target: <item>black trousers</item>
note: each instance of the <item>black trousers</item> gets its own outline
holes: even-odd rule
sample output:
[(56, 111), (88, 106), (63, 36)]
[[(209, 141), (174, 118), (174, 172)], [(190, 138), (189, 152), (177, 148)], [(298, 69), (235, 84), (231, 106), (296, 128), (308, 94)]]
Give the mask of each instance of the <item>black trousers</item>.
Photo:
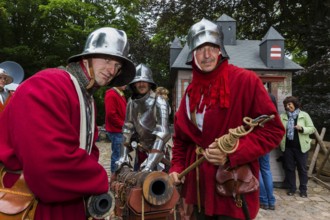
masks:
[(302, 153), (301, 149), (293, 147), (291, 148), (286, 148), (283, 155), (284, 156), (285, 168), (285, 176), (289, 191), (294, 192), (297, 190), (296, 181), (296, 168), (297, 168), (299, 180), (299, 191), (302, 192), (306, 192), (307, 190), (308, 177), (307, 172), (307, 165), (308, 153)]

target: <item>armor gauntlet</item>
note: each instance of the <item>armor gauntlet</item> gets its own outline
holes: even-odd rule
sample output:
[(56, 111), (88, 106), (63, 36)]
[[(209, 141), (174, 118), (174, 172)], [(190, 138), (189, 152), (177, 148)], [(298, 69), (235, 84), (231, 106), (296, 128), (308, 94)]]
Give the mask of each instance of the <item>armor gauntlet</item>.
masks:
[(163, 150), (165, 144), (163, 140), (159, 138), (158, 137), (155, 141), (153, 146), (151, 150), (148, 155), (147, 159), (141, 164), (141, 170), (150, 172), (156, 170), (157, 166), (161, 161), (164, 156)]

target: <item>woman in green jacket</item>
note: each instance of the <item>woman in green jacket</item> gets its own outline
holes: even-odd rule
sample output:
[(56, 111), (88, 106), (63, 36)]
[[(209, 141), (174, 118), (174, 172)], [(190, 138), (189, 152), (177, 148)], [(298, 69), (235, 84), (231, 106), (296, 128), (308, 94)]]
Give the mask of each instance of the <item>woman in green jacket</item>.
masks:
[(308, 113), (300, 110), (300, 104), (298, 98), (293, 96), (289, 96), (284, 99), (283, 103), (286, 111), (280, 115), (282, 122), (286, 130), (286, 134), (283, 138), (280, 145), (281, 149), (283, 152), (285, 167), (285, 178), (288, 185), (288, 190), (287, 195), (292, 196), (296, 193), (296, 178), (295, 171), (297, 167), (299, 179), (300, 184), (299, 186), (300, 196), (306, 199), (307, 195), (307, 184), (308, 180), (307, 171), (307, 166), (308, 152), (310, 148), (311, 143), (310, 134), (314, 133), (315, 129), (312, 121)]

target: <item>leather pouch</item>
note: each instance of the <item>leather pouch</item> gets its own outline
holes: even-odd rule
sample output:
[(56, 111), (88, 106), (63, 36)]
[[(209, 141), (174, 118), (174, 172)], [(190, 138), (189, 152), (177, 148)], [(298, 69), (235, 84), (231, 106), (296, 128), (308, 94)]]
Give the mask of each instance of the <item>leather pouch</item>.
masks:
[(0, 219), (13, 220), (33, 220), (37, 204), (37, 201), (33, 194), (29, 189), (24, 179), (23, 174), (21, 174), (19, 178), (11, 188), (5, 188), (3, 182), (3, 178), (6, 172), (4, 167), (0, 164)]
[(220, 166), (217, 171), (216, 176), (216, 190), (219, 195), (224, 196), (232, 196), (235, 198), (240, 195), (256, 191), (259, 187), (259, 183), (256, 177), (253, 175), (249, 165), (247, 164), (233, 168), (227, 168)]

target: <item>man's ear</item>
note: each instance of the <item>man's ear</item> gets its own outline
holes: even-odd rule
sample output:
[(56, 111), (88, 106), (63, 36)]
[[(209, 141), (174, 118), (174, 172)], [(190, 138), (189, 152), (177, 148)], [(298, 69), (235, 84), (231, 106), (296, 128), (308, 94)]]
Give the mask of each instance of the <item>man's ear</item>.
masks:
[(83, 57), (82, 61), (84, 65), (86, 68), (87, 70), (89, 65), (88, 64), (88, 59), (84, 58)]

